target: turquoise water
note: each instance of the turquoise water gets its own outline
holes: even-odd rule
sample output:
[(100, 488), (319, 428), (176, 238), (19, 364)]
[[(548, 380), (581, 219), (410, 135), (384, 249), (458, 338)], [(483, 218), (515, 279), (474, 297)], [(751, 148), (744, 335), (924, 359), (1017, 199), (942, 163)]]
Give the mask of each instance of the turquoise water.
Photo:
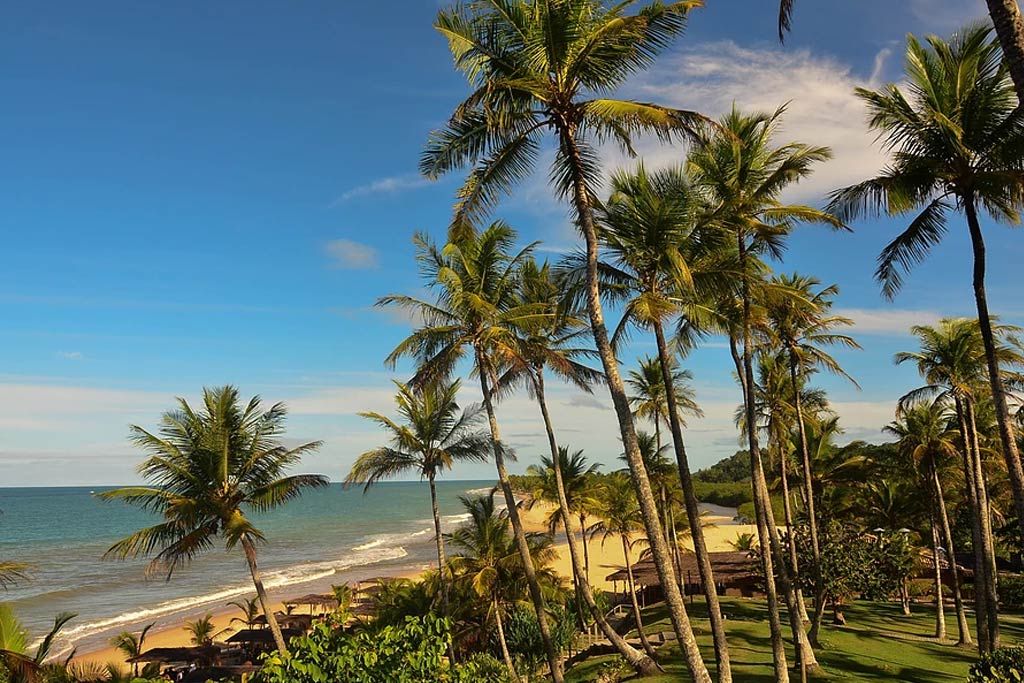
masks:
[[(102, 560), (103, 553), (112, 543), (155, 520), (152, 516), (119, 503), (103, 502), (91, 494), (104, 489), (74, 488), (0, 488), (0, 560), (31, 563), (31, 578), (1, 595), (36, 637), (46, 631), (55, 614), (66, 610), (80, 615), (68, 625), (61, 648), (78, 647), (82, 652), (104, 646), (112, 634), (156, 621), (157, 627), (174, 625), (254, 593), (245, 561), (239, 550), (228, 552), (219, 546), (167, 579), (162, 575), (145, 575), (146, 560)], [(329, 585), (436, 565), (428, 487), (420, 482), (381, 483), (364, 496), (361, 489), (345, 490), (338, 484), (310, 493), (273, 512), (253, 517), (269, 541), (259, 549), (259, 562), (272, 597), (285, 598), (328, 589)], [(487, 489), (492, 482), (441, 481), (437, 484), (443, 524), (449, 529), (464, 519), (458, 496)]]

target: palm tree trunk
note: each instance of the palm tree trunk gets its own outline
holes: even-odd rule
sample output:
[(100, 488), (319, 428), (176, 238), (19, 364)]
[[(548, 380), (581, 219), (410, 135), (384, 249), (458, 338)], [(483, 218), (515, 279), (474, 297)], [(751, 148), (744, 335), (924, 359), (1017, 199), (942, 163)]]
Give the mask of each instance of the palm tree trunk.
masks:
[(568, 501), (565, 491), (563, 476), (556, 437), (546, 402), (543, 372), (539, 370), (535, 374), (534, 387), (547, 433), (556, 485), (560, 516), (566, 536), (574, 576), (578, 578), (577, 587), (600, 630), (629, 664), (641, 675), (653, 675), (659, 672), (659, 667), (652, 657), (646, 655), (630, 645), (615, 630), (607, 621), (596, 602), (588, 578), (584, 578), (584, 569), (581, 565), (577, 540), (571, 526)]
[(984, 544), (982, 540), (981, 519), (983, 512), (977, 494), (973, 449), (968, 429), (963, 398), (955, 395), (954, 402), (963, 449), (962, 456), (969, 508), (971, 513), (972, 547), (974, 558), (974, 570), (973, 583), (976, 626), (977, 630), (979, 653), (983, 655), (991, 650), (988, 628), (988, 612), (986, 584), (987, 564), (984, 559)]
[(812, 469), (802, 405), (802, 399), (798, 379), (796, 354), (791, 348), (788, 355), (790, 375), (794, 393), (794, 403), (800, 444), (802, 484), (806, 509), (813, 561), (815, 569), (814, 581), (815, 589), (815, 612), (809, 636), (811, 644), (819, 647), (818, 636), (826, 607), (822, 596), (823, 582), (820, 573), (821, 569), (820, 548), (813, 485)]
[(241, 543), (250, 571), (252, 579), (268, 625), (272, 633), (277, 649), (283, 656), (287, 657), (289, 652), (279, 625), (275, 616), (258, 568), (255, 547), (248, 535), (242, 535)]
[(492, 445), (500, 484), (527, 581), (532, 603), (535, 609), (540, 633), (553, 683), (564, 683), (561, 664), (553, 643), (547, 617), (544, 598), (541, 591), (534, 564), (504, 460), (504, 450), (494, 409), (489, 381), (496, 385), (492, 377), (493, 372), (488, 359), (480, 348), (476, 348), (476, 359), (484, 405), (488, 418), (492, 440)]
[(932, 548), (934, 575), (934, 587), (936, 595), (936, 620), (935, 637), (940, 640), (946, 640), (946, 627), (941, 569), (940, 546), (937, 516), (934, 508), (930, 515), (930, 523), (932, 534)]
[[(969, 225), (974, 255), (973, 285), (980, 328), (987, 363), (990, 387), (999, 430), (1000, 440), (1010, 482), (1021, 536), (1020, 540), (1024, 543), (1024, 470), (1022, 466), (1000, 372), (985, 288), (986, 249), (977, 214), (973, 197), (964, 197), (964, 206)], [(1016, 21), (1021, 22), (1018, 9)]]
[(584, 514), (579, 515), (581, 531), (581, 535), (583, 547), (584, 563), (584, 572), (585, 580), (588, 586), (590, 585), (590, 568), (589, 545), (588, 531), (586, 525), (586, 518)]
[(972, 642), (961, 590), (961, 584), (948, 515), (942, 486), (937, 469), (933, 465), (932, 472), (932, 477), (937, 502), (938, 518), (942, 535), (942, 539), (951, 573), (951, 588), (953, 595), (958, 628), (958, 645), (967, 645)]
[(618, 366), (618, 361), (611, 347), (603, 315), (597, 274), (598, 248), (597, 234), (592, 212), (591, 201), (582, 172), (583, 162), (575, 140), (575, 125), (563, 120), (559, 126), (561, 152), (569, 163), (573, 194), (573, 204), (578, 216), (579, 225), (585, 237), (587, 258), (586, 283), (586, 296), (593, 337), (600, 357), (619, 425), (624, 449), (654, 562), (665, 597), (670, 617), (692, 679), (696, 683), (711, 683), (711, 678), (698, 647), (674, 573), (670, 552), (661, 529), (655, 500), (639, 448), (628, 400)]
[(492, 606), (495, 615), (496, 629), (500, 648), (504, 662), (510, 674), (512, 682), (520, 680), (517, 673), (508, 648), (502, 621), (499, 603), (495, 595), (492, 599)]
[(1000, 628), (998, 618), (998, 572), (995, 560), (994, 540), (991, 521), (991, 512), (985, 475), (982, 462), (973, 403), (969, 397), (965, 402), (967, 415), (967, 427), (973, 453), (973, 465), (976, 493), (978, 499), (982, 552), (982, 560), (985, 566), (984, 585), (989, 637), (989, 646), (992, 651), (1000, 646)]
[[(783, 505), (786, 529), (789, 541), (788, 545), (790, 566), (793, 573), (794, 581), (798, 582), (799, 572), (799, 567), (793, 518), (788, 479), (788, 473), (786, 465), (786, 457), (780, 445), (778, 449), (778, 455), (780, 467), (780, 475), (783, 497)], [(806, 609), (802, 591), (798, 583), (796, 590), (796, 599), (801, 620), (806, 623), (810, 622)]]
[[(765, 572), (766, 588), (772, 589), (768, 607), (777, 626), (779, 621), (779, 610), (774, 577), (773, 566), (777, 568), (787, 606), (797, 660), (804, 671), (815, 671), (819, 666), (797, 610), (794, 587), (790, 579), (772, 509), (755, 429), (756, 419), (753, 389), (755, 385), (753, 371), (751, 328), (751, 297), (747, 269), (746, 246), (741, 235), (738, 240), (741, 263), (740, 268), (742, 283), (742, 352), (744, 385), (746, 389), (744, 396), (748, 441), (750, 454), (755, 507), (760, 506), (759, 538), (762, 548), (762, 566)], [(776, 677), (780, 683), (789, 682), (781, 631), (773, 637), (773, 655)]]
[(1024, 23), (1017, 0), (986, 0), (989, 12), (1003, 51), (1004, 56), (1020, 102), (1024, 104)]
[(656, 654), (648, 639), (644, 629), (641, 612), (636, 593), (636, 588), (632, 568), (632, 564), (629, 549), (629, 542), (624, 534), (619, 534), (623, 549), (625, 566), (627, 572), (628, 590), (630, 597), (633, 614), (637, 629), (640, 641), (644, 650), (652, 659), (656, 657)]
[(688, 461), (671, 371), (671, 362), (661, 320), (655, 320), (653, 325), (655, 333), (663, 382), (664, 382), (669, 421), (683, 497), (696, 559), (706, 601), (716, 657), (717, 669), (719, 683), (731, 683), (732, 677), (729, 650), (711, 562), (701, 522), (701, 513)]
[[(450, 609), (448, 581), (446, 575), (446, 561), (435, 481), (435, 473), (431, 471), (428, 477), (435, 531), (435, 537), (438, 562), (438, 578), (441, 592), (442, 604), (442, 615), (446, 618), (450, 618)], [(454, 641), (450, 639), (448, 647), (450, 660), (455, 662)]]

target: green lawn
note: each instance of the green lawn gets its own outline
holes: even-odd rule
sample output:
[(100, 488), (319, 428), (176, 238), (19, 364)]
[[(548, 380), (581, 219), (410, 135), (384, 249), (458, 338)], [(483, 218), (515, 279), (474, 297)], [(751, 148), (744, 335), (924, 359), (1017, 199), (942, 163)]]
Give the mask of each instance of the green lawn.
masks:
[[(855, 603), (845, 610), (847, 627), (827, 627), (822, 634), (824, 648), (816, 652), (823, 670), (820, 679), (920, 683), (951, 683), (964, 681), (969, 667), (977, 657), (974, 648), (958, 648), (951, 644), (918, 640), (914, 637), (931, 637), (934, 626), (934, 615), (926, 605), (915, 605), (913, 616), (904, 617), (898, 605), (872, 603)], [(772, 683), (773, 679), (766, 610), (763, 600), (724, 598), (721, 605), (726, 619), (735, 681), (739, 683)], [(665, 674), (643, 680), (653, 683), (675, 683), (684, 679), (685, 668), (675, 645), (667, 645), (659, 650)], [(714, 658), (703, 603), (688, 606), (706, 661), (713, 667)], [(601, 668), (617, 658), (609, 656), (589, 659), (580, 663), (567, 672), (567, 681), (578, 683), (594, 680)], [(1003, 617), (1002, 641), (1005, 646), (1024, 642), (1024, 618), (1019, 614), (1010, 614)], [(666, 611), (660, 604), (645, 609), (646, 632), (653, 633), (670, 629)], [(955, 613), (947, 611), (947, 631), (956, 637)], [(791, 663), (793, 653), (790, 649), (787, 654)], [(799, 681), (798, 673), (792, 680)]]

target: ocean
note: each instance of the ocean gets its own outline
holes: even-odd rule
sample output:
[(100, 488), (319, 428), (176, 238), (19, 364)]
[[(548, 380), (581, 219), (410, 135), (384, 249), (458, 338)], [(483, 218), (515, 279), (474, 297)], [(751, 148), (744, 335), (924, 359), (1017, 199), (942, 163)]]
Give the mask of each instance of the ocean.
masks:
[[(146, 559), (105, 560), (101, 557), (111, 544), (157, 519), (151, 515), (118, 502), (103, 502), (94, 496), (102, 488), (0, 488), (0, 560), (30, 563), (30, 579), (0, 594), (0, 600), (9, 604), (35, 640), (48, 630), (57, 612), (73, 612), (79, 614), (65, 629), (58, 650), (68, 652), (74, 647), (83, 652), (106, 647), (111, 636), (124, 630), (136, 630), (155, 621), (156, 628), (174, 626), (255, 593), (241, 549), (226, 551), (221, 545), (176, 571), (169, 581), (164, 575), (146, 575)], [(259, 549), (258, 560), (271, 598), (280, 599), (329, 590), (330, 585), (423, 569), (436, 564), (428, 485), (420, 482), (389, 482), (378, 484), (365, 495), (360, 488), (344, 489), (338, 484), (311, 492), (272, 512), (252, 517), (268, 539)], [(488, 491), (492, 481), (438, 481), (438, 496), (445, 532), (465, 520), (458, 496)]]

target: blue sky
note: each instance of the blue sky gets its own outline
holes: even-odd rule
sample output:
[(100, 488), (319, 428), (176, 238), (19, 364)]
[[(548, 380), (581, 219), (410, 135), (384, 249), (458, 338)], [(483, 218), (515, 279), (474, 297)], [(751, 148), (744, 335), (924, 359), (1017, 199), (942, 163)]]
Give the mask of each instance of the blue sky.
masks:
[[(377, 296), (420, 289), (409, 238), (416, 229), (443, 236), (457, 177), (430, 184), (416, 176), (417, 159), (428, 132), (441, 123), (466, 90), (441, 39), (431, 28), (437, 2), (410, 2), (22, 3), (7, 4), (0, 32), (0, 150), (0, 220), (6, 240), (0, 255), (0, 485), (94, 484), (132, 481), (138, 458), (125, 441), (129, 423), (151, 426), (177, 395), (195, 398), (201, 386), (229, 383), (292, 406), (291, 437), (328, 442), (306, 467), (337, 477), (380, 436), (354, 412), (390, 409), (391, 387), (382, 359), (409, 329), (401, 316), (371, 308)], [(732, 104), (765, 110), (791, 100), (783, 138), (833, 146), (837, 157), (792, 194), (794, 199), (817, 203), (828, 190), (866, 177), (882, 164), (851, 88), (899, 78), (904, 33), (946, 32), (984, 11), (981, 1), (931, 0), (799, 3), (793, 34), (783, 48), (775, 42), (773, 3), (762, 0), (710, 0), (692, 16), (689, 31), (655, 68), (628, 83), (623, 94), (719, 114)], [(804, 271), (843, 288), (838, 305), (859, 322), (855, 333), (866, 350), (840, 355), (864, 391), (825, 379), (851, 438), (877, 438), (897, 396), (916, 383), (912, 370), (892, 368), (891, 353), (909, 346), (905, 327), (946, 314), (971, 314), (968, 243), (959, 224), (893, 304), (882, 300), (871, 278), (876, 253), (901, 225), (897, 220), (859, 223), (849, 236), (801, 230), (780, 269)], [(737, 448), (730, 415), (738, 399), (725, 349), (713, 343), (688, 359), (708, 418), (694, 423), (688, 439), (695, 466), (707, 465)], [(564, 441), (610, 464), (620, 452), (608, 399), (555, 387), (552, 407)], [(563, 209), (549, 195), (542, 169), (495, 213), (555, 255), (577, 241)], [(1020, 236), (1000, 226), (989, 226), (991, 307), (1008, 321), (1023, 322), (1014, 275), (1022, 256)], [(523, 468), (543, 450), (535, 407), (518, 396), (502, 406), (499, 416)], [(640, 146), (649, 166), (677, 162), (685, 151), (645, 143)], [(466, 479), (492, 476), (484, 464), (457, 472)], [(639, 338), (625, 359), (651, 351), (650, 341)], [(634, 163), (609, 151), (608, 168)]]

